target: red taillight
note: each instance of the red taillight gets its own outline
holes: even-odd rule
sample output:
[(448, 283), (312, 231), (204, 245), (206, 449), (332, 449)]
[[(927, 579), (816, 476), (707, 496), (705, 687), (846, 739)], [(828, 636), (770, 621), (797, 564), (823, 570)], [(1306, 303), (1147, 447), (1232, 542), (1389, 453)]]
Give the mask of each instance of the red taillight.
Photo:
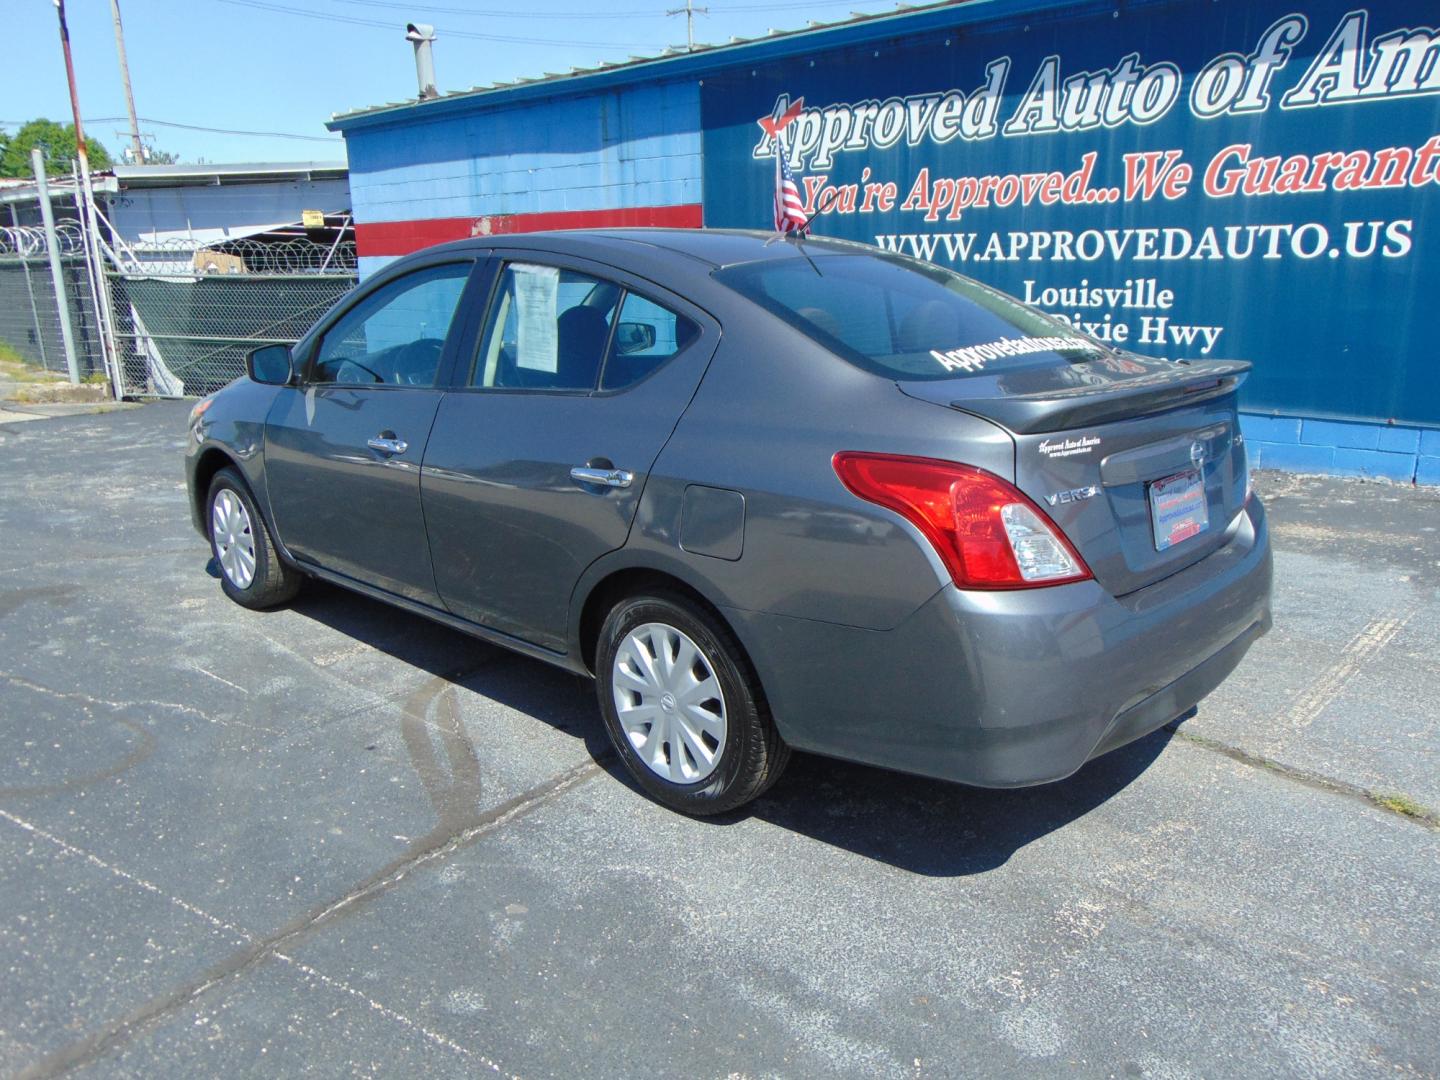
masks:
[(940, 556), (958, 587), (968, 589), (1005, 589), (1043, 586), (1088, 579), (1091, 575), (1079, 554), (1043, 511), (1014, 486), (986, 470), (936, 459), (843, 451), (833, 456), (833, 468), (844, 485), (856, 496), (900, 513), (923, 533)]

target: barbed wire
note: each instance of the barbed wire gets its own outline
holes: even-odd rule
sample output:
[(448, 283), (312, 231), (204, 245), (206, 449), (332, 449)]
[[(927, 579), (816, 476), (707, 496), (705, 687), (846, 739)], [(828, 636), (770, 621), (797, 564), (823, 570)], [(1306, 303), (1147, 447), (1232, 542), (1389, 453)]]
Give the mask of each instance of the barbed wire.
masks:
[[(44, 228), (40, 226), (13, 226), (0, 226), (0, 258), (25, 259), (44, 258), (47, 253), (47, 242)], [(73, 219), (63, 219), (56, 222), (56, 234), (61, 255), (74, 255), (83, 254), (84, 242), (80, 221)]]
[[(321, 273), (353, 276), (359, 263), (354, 240), (327, 243), (303, 238), (279, 241), (245, 238), (208, 243), (183, 236), (118, 245), (122, 272), (162, 272), (173, 275), (188, 265), (190, 272), (201, 274), (257, 274), (261, 275)], [(45, 230), (37, 226), (0, 226), (0, 258), (23, 260), (44, 259), (47, 254)], [(80, 221), (66, 218), (55, 224), (60, 253), (65, 256), (84, 254), (84, 237)]]
[(181, 237), (127, 244), (121, 253), (126, 271), (146, 272), (161, 264), (172, 275), (181, 264), (188, 264), (193, 272), (206, 275), (242, 274), (263, 275), (321, 273), (353, 276), (358, 264), (355, 241), (350, 240), (329, 244), (302, 238), (282, 241), (271, 241), (249, 238), (203, 243)]

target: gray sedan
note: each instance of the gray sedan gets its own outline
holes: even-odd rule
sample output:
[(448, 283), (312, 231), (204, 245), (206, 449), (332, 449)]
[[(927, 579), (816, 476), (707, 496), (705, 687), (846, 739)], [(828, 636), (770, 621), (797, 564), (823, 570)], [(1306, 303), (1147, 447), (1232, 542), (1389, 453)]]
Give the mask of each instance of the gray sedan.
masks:
[(614, 230), (468, 240), (400, 259), (366, 281), (293, 346), (257, 349), (244, 377), (195, 406), (186, 466), (196, 528), (210, 541), (227, 595), (254, 609), (284, 603), (308, 576), (328, 580), (594, 679), (607, 731), (629, 772), (652, 797), (689, 814), (718, 813), (752, 800), (777, 779), (792, 748), (983, 786), (1031, 785), (1065, 777), (1090, 759), (1187, 713), (1231, 671), (1270, 622), (1271, 563), (1264, 511), (1251, 491), (1235, 403), (1246, 362), (1171, 362), (1118, 352), (1002, 294), (936, 266), (854, 244), (721, 231)]

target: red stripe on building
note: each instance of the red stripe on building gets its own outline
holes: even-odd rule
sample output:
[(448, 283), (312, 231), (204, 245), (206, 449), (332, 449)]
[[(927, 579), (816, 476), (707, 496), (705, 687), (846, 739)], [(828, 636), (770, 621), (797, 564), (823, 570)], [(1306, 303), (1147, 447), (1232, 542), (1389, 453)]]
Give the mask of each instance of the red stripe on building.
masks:
[(703, 222), (701, 204), (678, 205), (492, 216), (364, 223), (354, 225), (359, 256), (386, 256), (403, 255), (429, 246), (459, 239), (578, 228), (661, 227), (699, 228)]

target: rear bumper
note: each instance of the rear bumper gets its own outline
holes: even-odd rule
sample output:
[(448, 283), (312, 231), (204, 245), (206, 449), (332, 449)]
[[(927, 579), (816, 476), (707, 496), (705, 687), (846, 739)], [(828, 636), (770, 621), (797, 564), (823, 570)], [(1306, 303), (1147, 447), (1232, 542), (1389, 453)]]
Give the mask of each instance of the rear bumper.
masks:
[(759, 672), (782, 735), (798, 749), (981, 786), (1022, 786), (1062, 779), (1092, 758), (1149, 733), (1192, 708), (1234, 669), (1254, 641), (1269, 629), (1272, 571), (1267, 524), (1258, 499), (1232, 522), (1225, 546), (1184, 571), (1126, 597), (1114, 598), (1093, 581), (1052, 588), (1002, 593), (963, 592), (947, 586), (895, 630), (879, 632), (748, 612), (728, 611)]

